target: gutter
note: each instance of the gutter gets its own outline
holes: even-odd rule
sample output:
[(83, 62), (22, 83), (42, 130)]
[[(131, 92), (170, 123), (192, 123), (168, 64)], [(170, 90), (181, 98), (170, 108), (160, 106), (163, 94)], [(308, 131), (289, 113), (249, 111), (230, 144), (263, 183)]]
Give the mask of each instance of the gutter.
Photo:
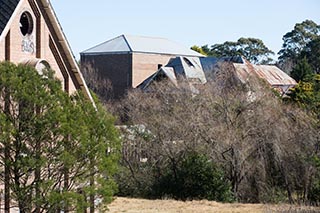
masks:
[(51, 21), (53, 27), (57, 34), (58, 40), (58, 42), (62, 47), (66, 54), (67, 59), (71, 62), (70, 65), (72, 70), (71, 70), (74, 74), (79, 83), (79, 85), (85, 96), (91, 101), (95, 108), (96, 108), (96, 106), (89, 90), (81, 73), (76, 61), (69, 44), (64, 33), (51, 4), (48, 0), (41, 0), (42, 4), (43, 4), (43, 8), (48, 16), (50, 21)]

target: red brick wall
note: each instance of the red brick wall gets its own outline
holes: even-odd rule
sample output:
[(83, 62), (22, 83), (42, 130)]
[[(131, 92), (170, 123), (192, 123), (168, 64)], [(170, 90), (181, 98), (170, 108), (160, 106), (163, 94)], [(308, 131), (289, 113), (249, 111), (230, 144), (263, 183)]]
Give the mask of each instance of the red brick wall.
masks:
[(81, 70), (89, 88), (99, 95), (103, 100), (117, 99), (123, 96), (128, 88), (131, 88), (132, 76), (132, 54), (113, 54), (91, 55), (81, 55)]
[(144, 53), (133, 53), (133, 65), (132, 74), (133, 78), (132, 79), (132, 87), (135, 88), (139, 85), (146, 79), (156, 72), (158, 69), (158, 65), (161, 64), (164, 66), (168, 63), (171, 58), (175, 58), (177, 56), (173, 55), (152, 54)]
[[(37, 19), (35, 14), (28, 1), (24, 0), (18, 9), (13, 17), (12, 21), (9, 26), (10, 34), (10, 61), (16, 63), (20, 63), (29, 59), (34, 59), (38, 56), (47, 61), (55, 72), (56, 76), (62, 83), (62, 87), (64, 88), (65, 82), (64, 83), (65, 78), (64, 78), (55, 58), (52, 52), (49, 47), (49, 37), (51, 34), (47, 24), (51, 24), (45, 22), (45, 20), (41, 15), (37, 24)], [(20, 18), (23, 12), (28, 11), (31, 15), (33, 20), (33, 30), (31, 34), (27, 36), (23, 36), (20, 30)], [(5, 39), (0, 40), (0, 61), (5, 60)], [(25, 51), (22, 47), (23, 42), (27, 41), (32, 45), (33, 45), (34, 51)], [(67, 84), (69, 88), (68, 91), (72, 93), (77, 90), (74, 84), (69, 77), (69, 83)], [(36, 27), (40, 27), (40, 33), (38, 28)], [(38, 34), (36, 33), (38, 29)]]

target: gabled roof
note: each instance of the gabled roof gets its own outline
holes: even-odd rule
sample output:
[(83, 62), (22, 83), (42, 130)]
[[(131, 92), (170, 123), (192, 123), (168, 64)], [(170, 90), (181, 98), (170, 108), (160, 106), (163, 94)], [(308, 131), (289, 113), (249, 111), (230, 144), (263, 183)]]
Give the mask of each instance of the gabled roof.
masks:
[(138, 87), (139, 88), (144, 90), (149, 87), (150, 84), (154, 81), (162, 80), (163, 76), (164, 76), (170, 80), (173, 84), (177, 86), (178, 84), (178, 80), (181, 76), (188, 80), (191, 84), (204, 84), (207, 82), (206, 77), (203, 71), (199, 57), (190, 57), (180, 56), (170, 60), (168, 64), (165, 67), (161, 67), (158, 71), (141, 83)]
[[(78, 83), (80, 88), (89, 99), (94, 104), (93, 98), (92, 97), (82, 75), (70, 47), (65, 35), (49, 0), (35, 0), (39, 5), (43, 14), (48, 20), (52, 26), (53, 32), (50, 32), (56, 35), (56, 39), (57, 45), (59, 45), (63, 51), (65, 58), (70, 64), (70, 71), (69, 69), (70, 75), (74, 76)], [(20, 0), (0, 0), (0, 41), (4, 39), (5, 35), (9, 29), (10, 25), (10, 20), (14, 19), (15, 11), (18, 11), (19, 6), (19, 2), (23, 2)]]
[(158, 71), (141, 83), (137, 88), (139, 88), (143, 90), (145, 90), (155, 81), (159, 80), (159, 81), (165, 78), (169, 79), (176, 87), (178, 84), (177, 78), (174, 69), (171, 67), (161, 67)]
[(1, 35), (11, 17), (17, 6), (19, 2), (19, 0), (0, 0), (0, 35)]
[(172, 55), (191, 56), (204, 57), (204, 56), (195, 51), (192, 50), (180, 44), (164, 38), (152, 37), (140, 36), (126, 35), (122, 35), (107, 41), (87, 50), (84, 51), (80, 54), (107, 54), (124, 53), (128, 53), (135, 52), (142, 53), (165, 54)]

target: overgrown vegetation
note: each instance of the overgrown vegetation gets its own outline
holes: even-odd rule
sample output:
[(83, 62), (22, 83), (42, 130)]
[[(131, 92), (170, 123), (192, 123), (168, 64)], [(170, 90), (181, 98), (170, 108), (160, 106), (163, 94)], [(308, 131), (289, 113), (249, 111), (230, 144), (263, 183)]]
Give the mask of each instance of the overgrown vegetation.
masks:
[[(223, 172), (221, 178), (225, 177), (226, 182), (217, 182), (209, 188), (226, 189), (221, 193), (229, 193), (226, 186), (230, 184), (231, 193), (235, 200), (243, 202), (307, 202), (311, 188), (314, 183), (317, 169), (315, 165), (310, 161), (312, 157), (318, 156), (319, 132), (316, 126), (316, 119), (301, 109), (290, 104), (285, 104), (260, 80), (253, 77), (247, 84), (238, 83), (229, 66), (225, 66), (213, 80), (200, 88), (200, 94), (194, 94), (190, 92), (188, 83), (181, 83), (179, 88), (172, 87), (166, 81), (153, 85), (152, 93), (144, 93), (140, 91), (134, 91), (129, 93), (122, 106), (117, 108), (119, 115), (124, 115), (126, 124), (132, 127), (124, 128), (123, 132), (124, 138), (122, 164), (124, 171), (124, 176), (120, 175), (117, 180), (120, 185), (120, 195), (126, 195), (144, 197), (173, 197), (179, 199), (198, 199), (202, 198), (229, 201), (231, 196), (222, 196), (212, 195), (208, 189), (201, 195), (196, 193), (200, 186), (196, 184), (188, 188), (189, 180), (191, 184), (195, 179), (187, 177), (197, 177), (192, 172), (199, 172), (201, 177), (197, 178), (200, 184), (202, 176), (208, 178), (207, 170), (188, 168), (186, 173), (186, 162), (190, 161), (188, 153), (196, 153), (200, 156), (207, 156), (209, 160), (202, 167), (211, 167)], [(207, 184), (201, 184), (204, 188), (211, 184), (208, 180)], [(161, 190), (153, 187), (160, 184)], [(181, 174), (187, 175), (183, 178), (179, 178)]]
[[(289, 32), (283, 37), (284, 43), (280, 55), (278, 65), (298, 81), (298, 85), (291, 90), (288, 96), (281, 97), (274, 92), (263, 82), (253, 76), (246, 84), (239, 82), (226, 62), (220, 70), (208, 83), (197, 87), (198, 94), (191, 92), (189, 82), (181, 82), (178, 88), (167, 82), (154, 83), (146, 93), (139, 91), (131, 91), (121, 103), (111, 107), (125, 126), (122, 130), (123, 137), (122, 172), (118, 174), (119, 195), (152, 198), (171, 197), (177, 199), (210, 199), (222, 201), (236, 200), (242, 202), (286, 202), (319, 205), (320, 197), (320, 172), (319, 168), (320, 118), (319, 36), (320, 28), (314, 21), (307, 20), (296, 25), (293, 31)], [(260, 39), (239, 39), (238, 42), (226, 42), (222, 45), (204, 46), (191, 48), (206, 55), (223, 56), (231, 56), (236, 54), (249, 55), (248, 59), (255, 63), (265, 63), (271, 61), (267, 58), (271, 53)]]

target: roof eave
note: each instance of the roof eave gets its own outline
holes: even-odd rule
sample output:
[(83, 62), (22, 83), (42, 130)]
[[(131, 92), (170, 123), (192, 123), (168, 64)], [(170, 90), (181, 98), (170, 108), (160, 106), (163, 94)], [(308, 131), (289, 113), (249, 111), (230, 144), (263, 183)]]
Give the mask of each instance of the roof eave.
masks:
[(10, 18), (5, 27), (0, 36), (0, 42), (4, 39), (5, 39), (6, 36), (10, 29), (11, 23), (13, 22), (14, 18), (17, 14), (19, 10), (19, 8), (21, 8), (22, 3), (23, 5), (23, 1), (19, 1), (19, 2)]
[(76, 77), (79, 83), (81, 89), (87, 97), (93, 104), (95, 107), (95, 104), (90, 92), (81, 73), (77, 63), (71, 49), (69, 44), (64, 33), (51, 4), (48, 0), (41, 0), (42, 5), (43, 4), (45, 12), (46, 12), (51, 22), (53, 27), (57, 34), (58, 40), (58, 41), (62, 47), (66, 54), (67, 59), (71, 62), (70, 64), (72, 71)]
[(118, 51), (114, 52), (81, 52), (80, 55), (105, 55), (120, 54), (130, 54), (133, 52), (125, 51)]
[(182, 54), (174, 53), (165, 53), (155, 52), (137, 51), (124, 51), (106, 52), (89, 52), (83, 51), (85, 52), (81, 52), (80, 55), (103, 55), (120, 54), (128, 54), (135, 53), (148, 54), (165, 55), (177, 57), (177, 56), (188, 57), (199, 57), (197, 58), (203, 57), (207, 57), (203, 55)]

